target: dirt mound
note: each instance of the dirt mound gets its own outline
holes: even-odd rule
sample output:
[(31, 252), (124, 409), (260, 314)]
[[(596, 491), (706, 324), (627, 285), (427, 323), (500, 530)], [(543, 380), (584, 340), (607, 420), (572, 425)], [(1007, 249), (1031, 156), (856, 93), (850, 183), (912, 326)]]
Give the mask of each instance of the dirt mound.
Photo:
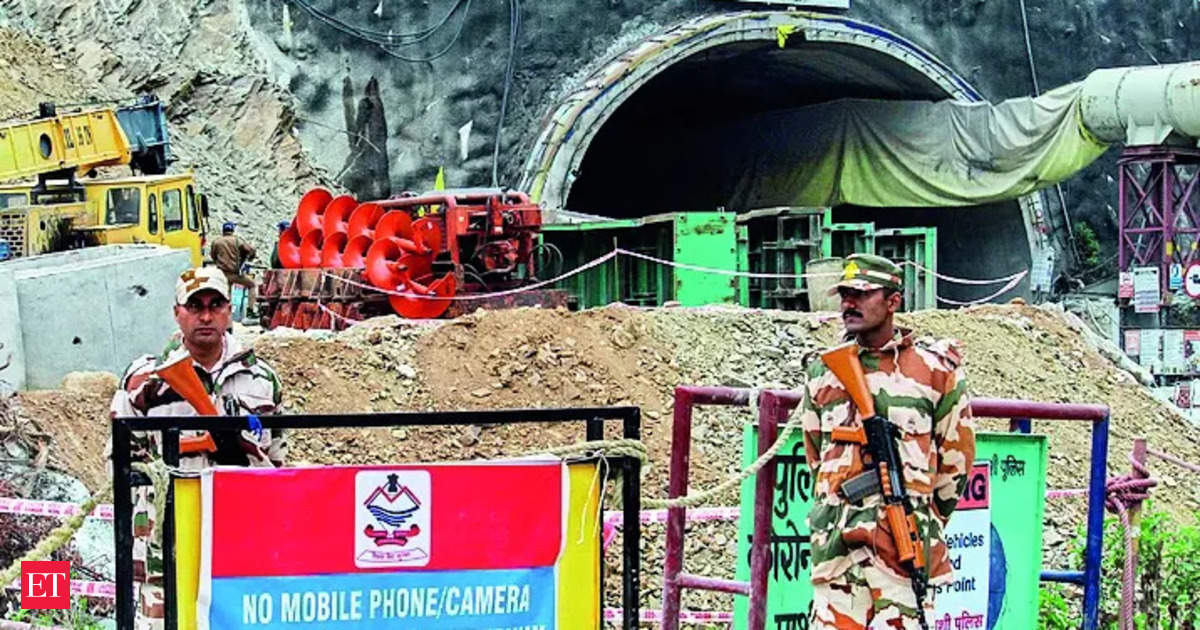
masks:
[(115, 387), (108, 389), (27, 391), (17, 394), (16, 414), (33, 422), (40, 434), (36, 442), (47, 450), (37, 457), (50, 469), (66, 472), (82, 481), (89, 490), (96, 491), (108, 481), (108, 470), (103, 451), (110, 434), (108, 410)]
[[(920, 329), (940, 337), (958, 336), (967, 348), (967, 366), (971, 389), (976, 396), (1025, 399), (1046, 402), (1100, 403), (1111, 407), (1108, 467), (1111, 476), (1130, 472), (1129, 458), (1133, 438), (1146, 437), (1151, 446), (1195, 462), (1200, 461), (1200, 429), (1168, 405), (1159, 402), (1129, 374), (1118, 369), (1078, 333), (1083, 324), (1051, 306), (1044, 307), (988, 305), (961, 311), (927, 311), (908, 318)], [(1047, 484), (1053, 488), (1085, 487), (1090, 456), (1090, 428), (1086, 422), (1034, 422), (1034, 430), (1050, 437), (1050, 458)], [(1163, 481), (1155, 491), (1156, 503), (1186, 522), (1195, 522), (1200, 504), (1200, 482), (1176, 482), (1188, 473), (1165, 462), (1151, 461), (1151, 468)], [(1062, 522), (1080, 522), (1085, 505), (1081, 501), (1051, 503), (1049, 517)], [(1007, 430), (1006, 422), (983, 422), (992, 430)]]
[[(252, 341), (260, 355), (276, 367), (284, 384), (286, 412), (339, 413), (408, 410), (445, 410), (634, 404), (643, 409), (642, 434), (651, 458), (642, 483), (645, 497), (666, 497), (672, 390), (678, 384), (727, 385), (745, 387), (800, 387), (806, 358), (839, 338), (840, 322), (823, 315), (727, 308), (645, 309), (617, 306), (575, 313), (532, 308), (478, 313), (455, 320), (416, 323), (392, 317), (372, 320), (343, 333), (275, 331)], [(974, 396), (1107, 404), (1112, 408), (1108, 474), (1126, 473), (1132, 438), (1144, 434), (1154, 447), (1200, 462), (1200, 429), (1161, 403), (1080, 337), (1077, 321), (1051, 307), (987, 306), (964, 310), (905, 314), (900, 321), (929, 337), (954, 337), (964, 341), (970, 387)], [(546, 446), (571, 444), (583, 440), (583, 427), (532, 425), (350, 429), (293, 432), (291, 463), (371, 463), (477, 459), (522, 455)], [(97, 444), (106, 439), (107, 396), (64, 391), (21, 393), (23, 412), (56, 436), (52, 455), (93, 485), (105, 470)], [(751, 412), (744, 408), (703, 408), (694, 415), (691, 488), (706, 489), (737, 472), (741, 461), (741, 436)], [(1037, 422), (1034, 431), (1050, 435), (1050, 488), (1083, 487), (1090, 455), (1089, 427), (1082, 423)], [(696, 525), (687, 563), (690, 571), (732, 578), (736, 529), (729, 522)], [(1195, 521), (1200, 501), (1195, 480), (1164, 462), (1150, 464), (1163, 483), (1154, 492), (1156, 503), (1186, 522)], [(1083, 501), (1061, 500), (1047, 503), (1046, 565), (1070, 566), (1065, 544), (1083, 521)], [(661, 584), (662, 526), (650, 525), (643, 530), (644, 604), (657, 605)], [(687, 604), (698, 609), (728, 609), (731, 597), (713, 594), (690, 594)], [(983, 429), (1007, 432), (1007, 420), (981, 419)], [(735, 491), (713, 499), (715, 505), (737, 504)], [(615, 546), (606, 560), (615, 571), (620, 565)]]

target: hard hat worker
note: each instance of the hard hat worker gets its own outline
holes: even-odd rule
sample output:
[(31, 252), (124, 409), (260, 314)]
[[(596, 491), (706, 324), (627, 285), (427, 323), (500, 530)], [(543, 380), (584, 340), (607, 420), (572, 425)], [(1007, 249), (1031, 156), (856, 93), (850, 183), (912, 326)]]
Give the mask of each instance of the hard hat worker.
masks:
[[(856, 253), (845, 260), (841, 280), (829, 291), (840, 296), (847, 343), (853, 341), (878, 416), (899, 429), (897, 445), (923, 556), (923, 569), (910, 570), (900, 560), (879, 492), (856, 496), (841, 485), (864, 471), (860, 444), (832, 441), (833, 428), (862, 426), (846, 387), (820, 359), (810, 364), (801, 413), (806, 458), (816, 480), (814, 503), (808, 519), (811, 528), (813, 600), (810, 628), (848, 630), (872, 628), (920, 628), (932, 625), (933, 589), (913, 585), (913, 574), (926, 576), (930, 585), (951, 582), (951, 568), (943, 532), (965, 486), (975, 452), (975, 440), (961, 351), (956, 342), (919, 339), (914, 331), (897, 327), (893, 317), (902, 304), (903, 273), (898, 265), (883, 257)], [(925, 590), (923, 611), (918, 609), (916, 591)]]
[(247, 315), (256, 316), (256, 292), (254, 280), (243, 272), (243, 266), (256, 257), (256, 249), (246, 241), (235, 235), (235, 223), (226, 221), (222, 226), (222, 235), (214, 239), (210, 247), (211, 257), (215, 264), (224, 274), (227, 281), (230, 285), (239, 285), (247, 288)]
[[(178, 416), (198, 416), (197, 408), (184, 395), (206, 396), (221, 415), (273, 415), (280, 408), (282, 387), (275, 371), (250, 348), (243, 348), (228, 330), (232, 318), (229, 286), (222, 271), (208, 266), (186, 270), (176, 282), (173, 312), (179, 328), (159, 354), (139, 356), (126, 369), (110, 405), (111, 417)], [(263, 467), (281, 467), (287, 451), (283, 432), (264, 429), (257, 431), (230, 429), (222, 431), (181, 431), (179, 469), (199, 470), (215, 464)], [(162, 549), (155, 540), (154, 487), (135, 486), (133, 500), (135, 593), (137, 598), (135, 629), (163, 629)], [(158, 374), (161, 368), (181, 361), (195, 373), (199, 392), (177, 392)], [(134, 432), (132, 448), (134, 461), (146, 462), (162, 457), (161, 434), (154, 432)], [(110, 458), (113, 446), (110, 441), (106, 450)]]
[[(278, 256), (279, 239), (277, 238), (274, 243), (271, 255), (270, 262), (272, 269), (280, 269), (283, 267)], [(284, 220), (277, 223), (278, 235), (281, 236), (287, 230), (290, 225), (290, 221)]]

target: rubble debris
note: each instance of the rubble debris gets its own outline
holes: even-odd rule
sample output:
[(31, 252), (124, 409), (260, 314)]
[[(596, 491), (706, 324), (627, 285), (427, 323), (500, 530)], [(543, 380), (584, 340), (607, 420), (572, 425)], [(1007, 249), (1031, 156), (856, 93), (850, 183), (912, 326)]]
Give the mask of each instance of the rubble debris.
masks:
[[(257, 353), (275, 366), (284, 382), (285, 409), (290, 412), (327, 413), (634, 404), (643, 408), (643, 436), (651, 460), (642, 483), (645, 496), (666, 497), (673, 386), (685, 384), (799, 387), (803, 381), (805, 360), (840, 337), (840, 321), (827, 315), (717, 307), (644, 309), (619, 305), (581, 312), (532, 308), (478, 312), (455, 320), (417, 321), (389, 317), (370, 320), (341, 333), (318, 335), (277, 329), (254, 340)], [(1107, 404), (1113, 409), (1108, 473), (1125, 474), (1132, 439), (1145, 435), (1153, 446), (1192, 461), (1200, 460), (1200, 430), (1151, 395), (1089, 342), (1060, 310), (1022, 305), (986, 305), (958, 311), (930, 311), (901, 315), (899, 322), (932, 337), (955, 337), (964, 341), (971, 391), (977, 396)], [(369, 463), (475, 459), (524, 455), (541, 447), (582, 441), (583, 427), (513, 426), (334, 429), (295, 432), (291, 441), (291, 463)], [(105, 469), (100, 451), (91, 446), (106, 439), (108, 393), (21, 392), (22, 412), (55, 437), (50, 458), (95, 488)], [(694, 418), (691, 487), (708, 488), (736, 472), (741, 462), (741, 434), (750, 412), (735, 408), (702, 408)], [(1034, 431), (1050, 435), (1049, 488), (1085, 487), (1090, 450), (1089, 427), (1080, 423), (1035, 422)], [(726, 537), (726, 544), (700, 545), (689, 556), (689, 570), (712, 569), (711, 575), (733, 577), (727, 549), (735, 533), (733, 524), (712, 523), (702, 530)], [(1047, 503), (1048, 540), (1073, 539), (1086, 507), (1082, 501), (1058, 500)], [(1187, 483), (1157, 487), (1154, 502), (1183, 522), (1195, 522), (1200, 499)], [(649, 525), (644, 530), (644, 582), (651, 596), (659, 587), (663, 528)], [(731, 600), (719, 594), (689, 594), (688, 605), (700, 609), (728, 608)], [(1065, 545), (1047, 545), (1047, 563), (1068, 563)], [(1007, 431), (1007, 420), (980, 420), (986, 430)], [(732, 491), (714, 502), (734, 506), (738, 498)], [(619, 566), (614, 547), (607, 560), (614, 569)]]

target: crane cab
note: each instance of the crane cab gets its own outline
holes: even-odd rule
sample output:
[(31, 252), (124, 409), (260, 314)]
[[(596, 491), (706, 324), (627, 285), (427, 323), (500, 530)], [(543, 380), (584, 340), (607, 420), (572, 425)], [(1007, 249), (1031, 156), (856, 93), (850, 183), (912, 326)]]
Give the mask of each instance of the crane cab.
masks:
[(31, 203), (33, 182), (0, 186), (0, 258), (25, 256), (82, 246), (125, 243), (149, 243), (190, 250), (193, 266), (200, 266), (203, 261), (203, 247), (206, 240), (208, 208), (206, 197), (198, 191), (191, 171), (185, 173), (82, 180), (83, 201), (65, 200), (59, 203), (43, 198), (36, 205)]

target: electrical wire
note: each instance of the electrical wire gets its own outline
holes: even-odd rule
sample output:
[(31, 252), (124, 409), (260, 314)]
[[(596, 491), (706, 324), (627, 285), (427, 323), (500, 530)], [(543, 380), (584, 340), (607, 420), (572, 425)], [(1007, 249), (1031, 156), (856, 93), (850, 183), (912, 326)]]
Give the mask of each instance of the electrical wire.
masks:
[(379, 49), (390, 56), (407, 62), (416, 63), (422, 63), (434, 61), (448, 53), (460, 37), (464, 29), (469, 13), (472, 0), (466, 0), (462, 18), (458, 28), (454, 36), (442, 49), (430, 56), (422, 58), (410, 57), (401, 54), (381, 45)]
[[(1032, 48), (1028, 17), (1025, 0), (1019, 0), (1020, 11), (1022, 19), (1025, 45), (1035, 96), (1040, 96), (1041, 94)], [(1055, 188), (1062, 212), (1068, 237), (1068, 243), (1078, 265), (1080, 261), (1079, 251), (1064, 191), (1061, 183), (1056, 183)]]
[(516, 50), (516, 41), (519, 34), (521, 21), (519, 0), (510, 0), (510, 38), (509, 55), (505, 75), (504, 86), (499, 117), (496, 130), (494, 143), (491, 186), (498, 187), (499, 156), (503, 130), (515, 64)]
[[(398, 34), (355, 26), (328, 13), (318, 8), (308, 0), (289, 0), (316, 19), (333, 27), (345, 33), (379, 45), (408, 45), (422, 41), (445, 25), (453, 14), (468, 0), (456, 0), (447, 13), (434, 25), (409, 33), (402, 33)], [(396, 41), (414, 38), (411, 42)]]

